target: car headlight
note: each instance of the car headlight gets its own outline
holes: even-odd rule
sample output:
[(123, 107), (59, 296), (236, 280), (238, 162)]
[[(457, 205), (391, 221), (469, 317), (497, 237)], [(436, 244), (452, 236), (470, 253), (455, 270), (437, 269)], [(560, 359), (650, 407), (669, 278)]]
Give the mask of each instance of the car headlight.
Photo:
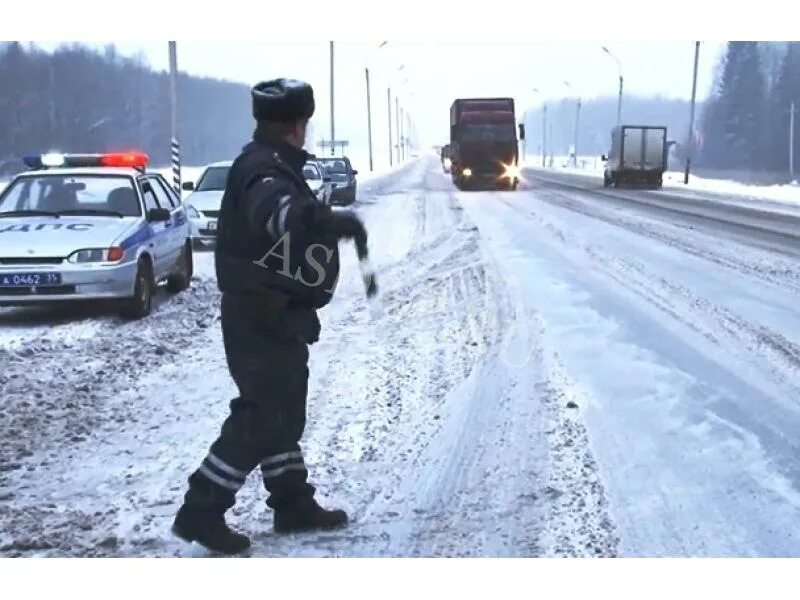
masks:
[(470, 168), (467, 168), (463, 169), (463, 175), (466, 177), (471, 177), (472, 175), (472, 171)]
[(186, 204), (186, 208), (189, 218), (194, 219), (199, 219), (202, 217), (201, 216), (198, 210), (194, 208), (191, 204)]
[(67, 257), (68, 262), (75, 264), (86, 263), (117, 262), (122, 259), (124, 252), (120, 247), (82, 249), (74, 252)]

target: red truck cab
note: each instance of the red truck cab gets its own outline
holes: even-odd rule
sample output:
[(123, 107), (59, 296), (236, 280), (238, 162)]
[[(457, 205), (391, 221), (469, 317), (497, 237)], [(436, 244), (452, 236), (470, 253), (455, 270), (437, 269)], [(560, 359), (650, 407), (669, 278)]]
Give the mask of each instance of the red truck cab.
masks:
[(451, 138), (450, 147), (452, 180), (461, 189), (516, 189), (519, 179), (517, 130), (513, 98), (473, 98), (455, 100), (450, 109), (450, 122)]

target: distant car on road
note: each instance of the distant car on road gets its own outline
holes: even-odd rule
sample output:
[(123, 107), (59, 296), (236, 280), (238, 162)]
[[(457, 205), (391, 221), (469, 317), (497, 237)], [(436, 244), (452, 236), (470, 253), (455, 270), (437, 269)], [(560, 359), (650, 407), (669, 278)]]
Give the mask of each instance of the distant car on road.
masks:
[(24, 162), (32, 170), (18, 174), (0, 194), (0, 305), (20, 305), (82, 300), (114, 300), (126, 317), (141, 318), (150, 314), (156, 285), (164, 280), (172, 293), (189, 288), (193, 271), (193, 261), (189, 222), (184, 205), (178, 195), (159, 173), (146, 172), (147, 155), (140, 153), (114, 153), (107, 154), (68, 155), (54, 154), (26, 157)]
[(306, 181), (318, 200), (323, 204), (330, 204), (332, 187), (331, 182), (331, 176), (318, 160), (316, 159), (307, 162), (303, 168), (303, 175)]
[(208, 165), (202, 173), (196, 184), (192, 182), (184, 182), (182, 186), (183, 190), (192, 192), (185, 200), (192, 229), (192, 239), (195, 249), (215, 243), (217, 232), (217, 223), (228, 174), (233, 161), (223, 161)]
[(332, 180), (332, 187), (331, 204), (340, 205), (348, 205), (355, 202), (357, 189), (357, 183), (356, 176), (359, 172), (353, 168), (349, 158), (345, 157), (318, 158), (318, 160), (327, 168)]

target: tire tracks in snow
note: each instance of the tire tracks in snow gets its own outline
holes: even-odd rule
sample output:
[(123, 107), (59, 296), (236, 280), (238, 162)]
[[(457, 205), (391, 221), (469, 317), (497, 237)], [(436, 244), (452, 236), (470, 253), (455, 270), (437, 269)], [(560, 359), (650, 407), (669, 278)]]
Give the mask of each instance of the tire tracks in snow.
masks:
[[(528, 211), (516, 204), (506, 202), (507, 206), (531, 219), (547, 230), (567, 248), (585, 255), (595, 267), (622, 288), (629, 290), (646, 303), (650, 304), (726, 352), (736, 355), (743, 364), (757, 362), (785, 394), (800, 402), (800, 345), (787, 339), (781, 332), (751, 321), (711, 300), (698, 295), (684, 285), (650, 273), (645, 264), (631, 257), (612, 254), (595, 245), (587, 243), (537, 212)], [(791, 279), (780, 280), (752, 268), (736, 268), (745, 275), (755, 275), (779, 289), (792, 288), (797, 284)], [(683, 251), (689, 242), (673, 243), (671, 239), (666, 244)], [(711, 261), (720, 264), (725, 264), (712, 256)], [(736, 259), (736, 263), (746, 264), (744, 260)], [(591, 211), (585, 216), (594, 217)], [(618, 225), (615, 221), (608, 220), (611, 224)], [(702, 257), (700, 249), (695, 252)], [(790, 267), (788, 272), (795, 273)]]

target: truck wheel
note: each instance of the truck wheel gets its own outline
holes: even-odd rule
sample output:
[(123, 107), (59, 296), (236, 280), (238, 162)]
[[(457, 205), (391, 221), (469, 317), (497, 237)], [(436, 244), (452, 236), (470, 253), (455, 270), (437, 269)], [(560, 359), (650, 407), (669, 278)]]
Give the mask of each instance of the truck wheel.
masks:
[(617, 174), (611, 176), (613, 185), (615, 188), (619, 188), (621, 183), (621, 175)]
[(608, 173), (604, 173), (603, 179), (604, 187), (608, 188), (610, 186), (610, 182), (609, 178)]
[(155, 289), (155, 283), (150, 262), (147, 258), (140, 258), (138, 262), (134, 288), (134, 293), (132, 297), (125, 301), (121, 311), (122, 315), (126, 318), (131, 319), (140, 319), (150, 315), (152, 308), (152, 299)]
[(191, 283), (191, 279), (193, 274), (193, 255), (191, 246), (187, 241), (182, 250), (178, 262), (178, 271), (168, 277), (166, 286), (168, 291), (172, 293), (178, 293), (189, 288)]

